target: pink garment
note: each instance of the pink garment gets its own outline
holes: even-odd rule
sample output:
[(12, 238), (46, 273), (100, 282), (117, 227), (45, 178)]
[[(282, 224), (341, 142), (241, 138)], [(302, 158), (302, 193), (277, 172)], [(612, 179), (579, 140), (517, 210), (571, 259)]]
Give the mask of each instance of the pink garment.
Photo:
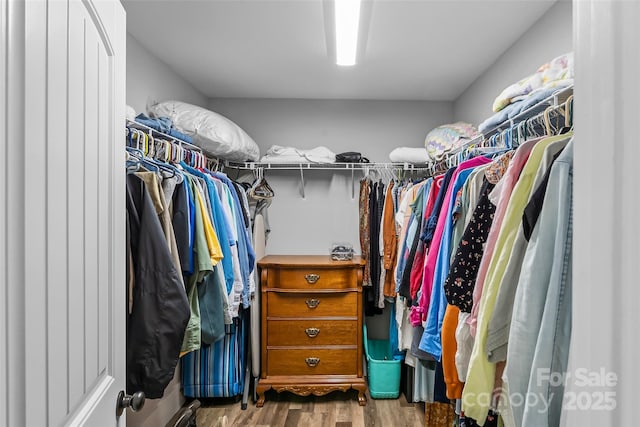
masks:
[(471, 336), (475, 337), (480, 301), (485, 280), (488, 269), (495, 247), (501, 226), (511, 194), (518, 180), (520, 173), (525, 165), (532, 150), (536, 143), (543, 138), (537, 138), (525, 142), (518, 148), (510, 162), (505, 174), (502, 179), (500, 184), (502, 186), (493, 220), (485, 246), (483, 256), (480, 263), (473, 293), (473, 305), (471, 313), (466, 322), (470, 325)]
[(451, 200), (451, 193), (458, 174), (463, 170), (483, 165), (492, 162), (484, 156), (479, 156), (460, 164), (452, 176), (444, 198), (431, 245), (425, 258), (420, 300), (418, 307), (412, 307), (412, 321), (416, 321), (419, 317), (420, 321), (425, 321), (428, 310), (431, 297), (435, 267), (445, 225), (446, 222), (452, 219), (446, 216)]

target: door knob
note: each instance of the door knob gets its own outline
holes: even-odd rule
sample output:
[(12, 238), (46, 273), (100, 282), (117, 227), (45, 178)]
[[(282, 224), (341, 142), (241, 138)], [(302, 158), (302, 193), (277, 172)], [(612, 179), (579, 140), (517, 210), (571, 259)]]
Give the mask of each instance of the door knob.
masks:
[(131, 395), (126, 395), (124, 391), (120, 391), (117, 399), (116, 414), (118, 417), (121, 416), (124, 411), (129, 406), (133, 412), (136, 412), (143, 408), (145, 401), (145, 396), (144, 392), (139, 391)]

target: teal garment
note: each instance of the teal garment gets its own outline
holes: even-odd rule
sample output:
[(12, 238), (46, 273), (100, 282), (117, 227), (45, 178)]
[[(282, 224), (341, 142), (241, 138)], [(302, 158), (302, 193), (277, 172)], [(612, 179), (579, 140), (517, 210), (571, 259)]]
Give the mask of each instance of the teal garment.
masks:
[(197, 285), (200, 312), (201, 328), (201, 339), (203, 344), (209, 345), (224, 337), (225, 333), (224, 308), (224, 303), (220, 281), (224, 281), (222, 268), (220, 263), (215, 266), (212, 274), (208, 274), (201, 284)]
[[(196, 202), (195, 215), (194, 242), (194, 273), (189, 277), (187, 290), (191, 313), (189, 321), (186, 328), (181, 353), (187, 353), (201, 348), (201, 325), (200, 306), (198, 298), (198, 287), (209, 274), (213, 271), (213, 267), (205, 235), (202, 212)], [(193, 182), (193, 178), (185, 176), (189, 180), (194, 196), (199, 191), (196, 184)]]

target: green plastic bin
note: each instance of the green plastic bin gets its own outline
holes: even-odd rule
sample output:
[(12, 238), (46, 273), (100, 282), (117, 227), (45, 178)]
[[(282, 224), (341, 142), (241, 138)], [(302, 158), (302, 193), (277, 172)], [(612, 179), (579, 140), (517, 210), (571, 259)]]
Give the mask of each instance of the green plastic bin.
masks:
[(398, 398), (400, 390), (401, 360), (394, 360), (390, 348), (390, 344), (388, 340), (374, 340), (368, 338), (366, 324), (363, 328), (364, 338), (364, 345), (367, 362), (368, 381), (370, 396), (375, 399), (393, 399)]

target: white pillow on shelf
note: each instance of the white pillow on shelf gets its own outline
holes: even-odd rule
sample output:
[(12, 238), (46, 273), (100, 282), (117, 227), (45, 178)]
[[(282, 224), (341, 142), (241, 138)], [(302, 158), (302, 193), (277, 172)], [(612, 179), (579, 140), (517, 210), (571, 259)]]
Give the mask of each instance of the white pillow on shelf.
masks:
[(165, 101), (150, 106), (148, 114), (152, 117), (167, 117), (172, 120), (174, 127), (179, 131), (188, 135), (192, 136), (194, 144), (202, 148), (207, 154), (227, 160), (240, 162), (249, 161), (257, 161), (260, 157), (259, 148), (253, 139), (241, 128), (231, 120), (215, 112), (190, 104), (178, 101)]
[(423, 147), (416, 148), (412, 147), (398, 147), (393, 150), (389, 155), (390, 162), (399, 163), (405, 163), (403, 162), (412, 163), (429, 163), (431, 160), (426, 149)]

